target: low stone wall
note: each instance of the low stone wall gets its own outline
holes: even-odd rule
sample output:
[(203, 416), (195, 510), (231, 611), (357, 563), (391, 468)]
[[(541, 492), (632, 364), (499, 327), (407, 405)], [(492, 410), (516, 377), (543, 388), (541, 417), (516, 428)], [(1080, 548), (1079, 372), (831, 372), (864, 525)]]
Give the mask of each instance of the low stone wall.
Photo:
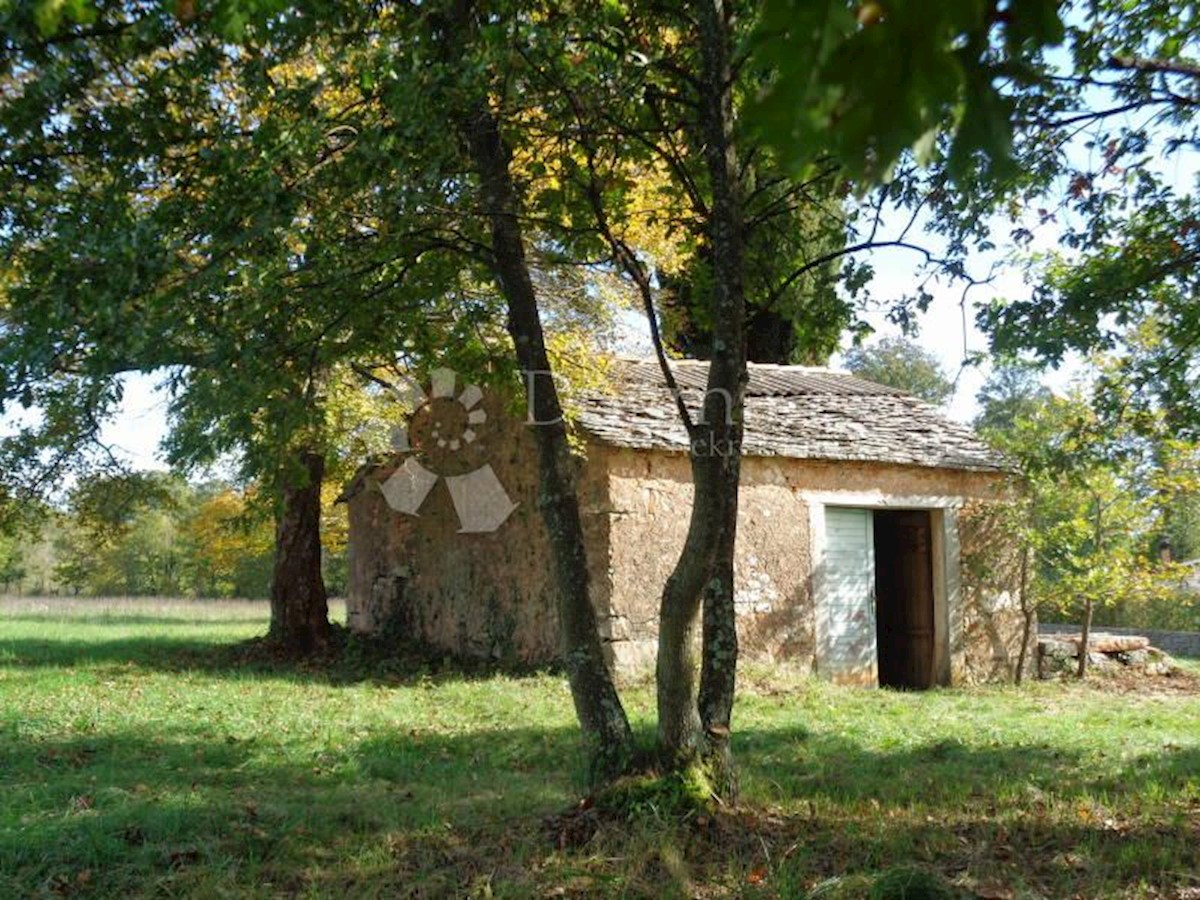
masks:
[[(1143, 636), (1098, 632), (1089, 636), (1086, 650), (1089, 670), (1101, 674), (1135, 673), (1146, 676), (1166, 676), (1174, 674), (1177, 668), (1173, 658), (1159, 649), (1151, 646), (1149, 639)], [(1081, 636), (1077, 633), (1063, 636), (1041, 635), (1038, 640), (1037, 673), (1040, 679), (1050, 679), (1077, 674), (1081, 647)]]
[[(1094, 631), (1135, 635), (1147, 638), (1153, 646), (1172, 656), (1186, 658), (1200, 659), (1200, 632), (1178, 632), (1140, 629), (1112, 626), (1094, 626)], [(1078, 634), (1080, 630), (1079, 624), (1039, 623), (1039, 633), (1043, 635)]]

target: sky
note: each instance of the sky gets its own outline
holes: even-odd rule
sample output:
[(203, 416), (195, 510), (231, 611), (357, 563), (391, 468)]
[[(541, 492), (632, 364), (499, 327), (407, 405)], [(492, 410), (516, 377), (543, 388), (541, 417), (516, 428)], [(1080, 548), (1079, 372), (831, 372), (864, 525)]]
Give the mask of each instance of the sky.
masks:
[(157, 378), (147, 375), (131, 375), (124, 378), (125, 388), (120, 412), (102, 431), (101, 439), (113, 446), (114, 451), (125, 458), (137, 469), (165, 469), (169, 467), (157, 448), (167, 432), (167, 398), (164, 392), (156, 390)]

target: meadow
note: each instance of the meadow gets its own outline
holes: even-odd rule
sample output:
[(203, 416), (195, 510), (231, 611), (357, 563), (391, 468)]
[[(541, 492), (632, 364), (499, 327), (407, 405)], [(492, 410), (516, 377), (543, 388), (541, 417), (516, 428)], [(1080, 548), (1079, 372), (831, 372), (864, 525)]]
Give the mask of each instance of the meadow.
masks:
[[(915, 694), (832, 687), (787, 669), (746, 668), (736, 715), (735, 751), (740, 764), (742, 800), (737, 808), (679, 816), (652, 795), (616, 813), (588, 805), (569, 694), (559, 674), (465, 673), (416, 655), (385, 662), (352, 646), (326, 665), (301, 667), (265, 661), (243, 643), (266, 631), (266, 604), (225, 601), (0, 600), (0, 897), (879, 897), (878, 872), (918, 870), (936, 874), (955, 896), (985, 898), (1200, 897), (1200, 668), (1141, 686), (1101, 682), (976, 687)], [(643, 739), (652, 737), (653, 686), (629, 684), (623, 692)]]

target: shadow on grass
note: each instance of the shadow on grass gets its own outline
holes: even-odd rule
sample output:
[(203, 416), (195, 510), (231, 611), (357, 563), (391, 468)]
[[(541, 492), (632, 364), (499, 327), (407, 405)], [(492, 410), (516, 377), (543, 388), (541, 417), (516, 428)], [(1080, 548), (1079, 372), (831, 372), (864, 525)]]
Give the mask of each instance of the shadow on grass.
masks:
[(160, 615), (148, 614), (114, 613), (101, 612), (83, 619), (73, 616), (50, 613), (46, 614), (36, 614), (6, 615), (0, 618), (0, 627), (9, 623), (29, 625), (79, 625), (85, 627), (116, 625), (143, 625), (161, 627), (196, 626), (200, 627), (259, 626), (265, 628), (269, 621), (268, 615), (218, 616), (205, 616), (178, 614), (167, 612)]
[(237, 667), (245, 642), (237, 643), (156, 635), (96, 640), (49, 638), (0, 638), (0, 665), (11, 668), (71, 668), (88, 665), (105, 664), (129, 665), (167, 672), (194, 670), (225, 672)]
[[(462, 876), (452, 848), (495, 853), (497, 841), (518, 836), (525, 853), (541, 854), (548, 848), (537, 837), (541, 815), (562, 806), (578, 790), (571, 771), (582, 771), (577, 736), (573, 729), (506, 729), (455, 736), (401, 733), (308, 749), (266, 736), (200, 737), (190, 730), (124, 731), (65, 740), (22, 740), (13, 728), (0, 733), (0, 791), (6, 806), (0, 813), (0, 896), (30, 896), (44, 890), (61, 894), (83, 886), (98, 896), (156, 894), (215, 895), (219, 885), (247, 890), (269, 884), (284, 888), (297, 879), (307, 884), (359, 878), (385, 861), (395, 877), (397, 859), (407, 855), (408, 880)], [(519, 875), (520, 853), (511, 862)]]
[(885, 799), (895, 805), (934, 804), (951, 806), (985, 801), (1032, 805), (1094, 791), (1119, 800), (1137, 797), (1151, 787), (1160, 794), (1192, 788), (1200, 792), (1200, 748), (1173, 749), (1137, 758), (1112, 778), (1087, 769), (1079, 752), (1046, 745), (972, 746), (956, 740), (939, 740), (908, 750), (892, 752), (875, 751), (838, 737), (801, 731), (756, 731), (739, 735), (738, 759), (747, 779), (761, 783), (763, 793), (784, 801), (807, 798), (852, 805)]
[[(352, 635), (343, 626), (333, 625), (331, 646), (324, 654), (298, 659), (289, 657), (259, 637), (241, 641), (180, 637), (162, 634), (105, 639), (4, 637), (0, 627), (0, 667), (21, 669), (62, 668), (103, 665), (126, 666), (167, 673), (194, 672), (231, 678), (262, 677), (335, 685), (374, 683), (395, 686), (424, 681), (473, 681), (504, 674), (518, 676), (556, 670), (551, 666), (532, 666), (482, 660), (459, 660), (421, 644), (367, 639)], [(153, 625), (188, 624), (151, 618)], [(103, 628), (108, 622), (90, 621), (88, 628)], [(218, 624), (247, 624), (232, 619)], [(208, 619), (197, 625), (218, 625)]]
[(1198, 748), (1147, 755), (1095, 773), (1080, 753), (1028, 746), (975, 747), (942, 742), (886, 754), (837, 736), (788, 729), (751, 731), (737, 736), (737, 753), (751, 800), (771, 802), (706, 822), (663, 822), (649, 809), (626, 821), (604, 823), (582, 848), (558, 851), (543, 819), (568, 805), (581, 789), (581, 762), (575, 729), (514, 727), (453, 734), (395, 731), (300, 747), (277, 735), (215, 735), (197, 730), (107, 733), (64, 741), (20, 740), (14, 727), (0, 734), (0, 787), (8, 810), (0, 814), (0, 893), (15, 897), (83, 882), (98, 896), (148, 893), (200, 896), (234, 893), (399, 896), (462, 896), (486, 885), (498, 896), (530, 896), (579, 877), (628, 895), (682, 890), (690, 879), (746, 887), (746, 873), (768, 867), (772, 883), (807, 884), (825, 877), (910, 863), (926, 865), (952, 877), (972, 876), (1034, 886), (1047, 896), (1105, 896), (1136, 884), (1173, 887), (1200, 868), (1200, 823), (1161, 798), (1197, 796)]

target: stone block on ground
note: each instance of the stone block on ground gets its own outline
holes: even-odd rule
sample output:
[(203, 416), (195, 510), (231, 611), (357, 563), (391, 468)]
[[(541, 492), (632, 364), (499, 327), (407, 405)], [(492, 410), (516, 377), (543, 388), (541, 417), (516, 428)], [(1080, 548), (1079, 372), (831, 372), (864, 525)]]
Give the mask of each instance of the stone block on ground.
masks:
[[(1089, 634), (1088, 646), (1089, 652), (1112, 653), (1147, 649), (1150, 645), (1150, 640), (1145, 637), (1134, 635), (1124, 635), (1101, 632)], [(1069, 642), (1077, 648), (1082, 640), (1082, 634), (1071, 634), (1067, 635), (1055, 635), (1053, 639), (1058, 641)]]
[[(1177, 669), (1172, 657), (1160, 650), (1149, 645), (1149, 640), (1143, 637), (1098, 633), (1088, 644), (1089, 670), (1101, 674), (1139, 673), (1151, 676), (1172, 675)], [(1045, 680), (1074, 674), (1077, 669), (1081, 635), (1054, 635), (1039, 637), (1037, 648), (1037, 673), (1039, 678)]]

